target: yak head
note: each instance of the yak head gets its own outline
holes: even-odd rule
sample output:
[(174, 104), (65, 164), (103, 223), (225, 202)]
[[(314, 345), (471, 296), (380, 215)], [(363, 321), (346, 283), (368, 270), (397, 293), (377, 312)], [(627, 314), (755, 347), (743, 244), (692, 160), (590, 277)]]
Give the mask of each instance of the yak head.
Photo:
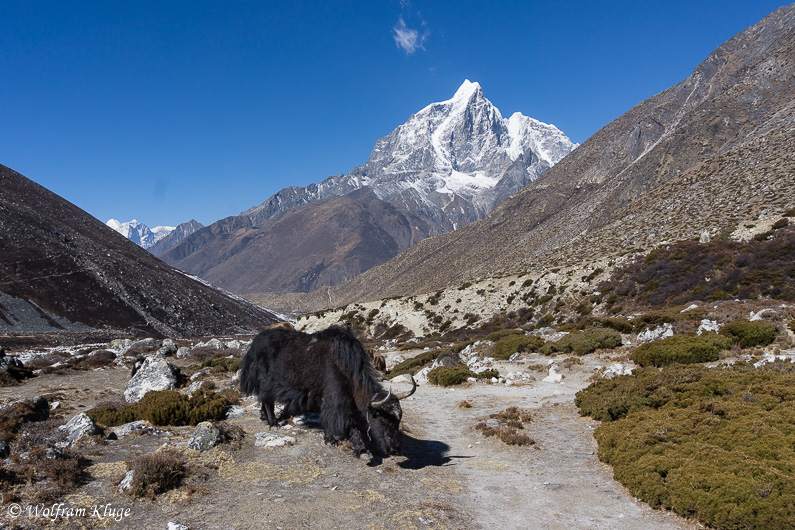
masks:
[(394, 394), (390, 391), (380, 392), (375, 395), (368, 405), (367, 412), (368, 429), (365, 438), (365, 444), (374, 456), (383, 457), (400, 454), (401, 450), (401, 435), (399, 427), (402, 416), (402, 411), (399, 401), (413, 394), (416, 390), (417, 385), (412, 380), (413, 388), (404, 394)]

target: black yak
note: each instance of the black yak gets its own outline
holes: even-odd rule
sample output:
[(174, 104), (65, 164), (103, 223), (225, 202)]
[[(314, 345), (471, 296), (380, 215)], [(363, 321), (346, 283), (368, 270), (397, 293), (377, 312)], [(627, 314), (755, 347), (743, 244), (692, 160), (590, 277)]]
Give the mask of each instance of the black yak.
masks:
[[(258, 335), (243, 358), (240, 388), (244, 395), (257, 395), (261, 403), (261, 418), (272, 427), (291, 415), (302, 412), (319, 412), (327, 443), (350, 440), (357, 455), (367, 450), (379, 458), (400, 453), (400, 435), (399, 426), (402, 416), (399, 400), (414, 393), (416, 386), (403, 395), (394, 394), (384, 389), (368, 355), (360, 343), (350, 331), (339, 327), (331, 328), (312, 334), (286, 329), (268, 329)], [(279, 418), (275, 417), (274, 402), (284, 403), (285, 407)]]

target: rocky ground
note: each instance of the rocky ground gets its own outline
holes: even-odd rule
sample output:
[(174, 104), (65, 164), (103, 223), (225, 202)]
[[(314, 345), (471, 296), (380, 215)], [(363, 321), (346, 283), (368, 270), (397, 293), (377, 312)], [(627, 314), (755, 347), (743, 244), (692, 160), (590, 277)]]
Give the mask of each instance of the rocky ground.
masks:
[[(404, 455), (379, 461), (354, 456), (348, 448), (324, 445), (320, 427), (297, 418), (276, 432), (294, 439), (294, 443), (275, 447), (256, 447), (257, 434), (270, 432), (259, 419), (258, 403), (252, 398), (242, 398), (232, 417), (221, 423), (226, 432), (237, 433), (228, 441), (202, 451), (187, 448), (195, 427), (167, 427), (108, 438), (114, 428), (105, 428), (103, 434), (79, 438), (72, 447), (90, 460), (82, 485), (57, 500), (37, 503), (20, 494), (20, 486), (5, 488), (0, 522), (11, 528), (47, 527), (192, 528), (506, 528), (692, 528), (698, 525), (637, 502), (612, 477), (611, 469), (598, 461), (592, 432), (597, 422), (579, 416), (573, 402), (575, 393), (586, 386), (594, 373), (608, 366), (625, 352), (620, 351), (582, 357), (582, 364), (533, 354), (511, 361), (484, 361), (505, 377), (512, 373), (511, 383), (474, 382), (448, 389), (423, 382), (415, 394), (403, 402)], [(45, 396), (52, 408), (50, 417), (60, 424), (98, 404), (120, 399), (131, 376), (127, 366), (112, 365), (94, 370), (42, 373), (18, 386), (0, 388), (0, 402)], [(130, 462), (141, 456), (159, 453), (173, 449), (189, 463), (189, 474), (178, 487), (148, 500), (117, 491)], [(474, 427), (481, 419), (512, 406), (530, 410), (532, 418), (522, 431), (535, 442), (526, 446), (509, 446), (495, 438), (486, 438)], [(213, 382), (217, 391), (234, 385), (233, 372), (205, 372), (202, 379)], [(171, 356), (166, 359), (189, 373), (196, 364), (182, 349), (183, 357)], [(388, 364), (421, 351), (385, 352)], [(246, 343), (228, 352), (239, 357)]]

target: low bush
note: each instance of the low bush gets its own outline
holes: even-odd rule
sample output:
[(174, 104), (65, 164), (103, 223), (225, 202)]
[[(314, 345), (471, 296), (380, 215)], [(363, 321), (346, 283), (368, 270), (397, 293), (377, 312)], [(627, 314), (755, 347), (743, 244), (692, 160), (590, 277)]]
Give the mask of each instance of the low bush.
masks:
[(730, 298), (747, 299), (766, 297), (788, 301), (795, 301), (795, 269), (791, 266), (795, 258), (795, 229), (790, 225), (755, 236), (754, 240), (744, 243), (725, 240), (717, 240), (707, 244), (690, 241), (673, 244), (668, 247), (655, 249), (643, 258), (614, 270), (609, 281), (599, 284), (598, 289), (603, 292), (612, 286), (615, 297), (612, 303), (629, 304), (645, 303), (654, 306), (671, 306), (688, 303), (694, 300), (713, 300)]
[(486, 335), (485, 340), (496, 342), (505, 337), (512, 336), (524, 335), (524, 331), (517, 329), (503, 329), (490, 333)]
[(457, 385), (464, 383), (471, 377), (477, 377), (477, 375), (473, 372), (464, 364), (460, 364), (452, 367), (442, 366), (438, 367), (432, 370), (428, 373), (428, 379), (432, 384), (445, 387)]
[(492, 356), (497, 359), (506, 360), (510, 358), (514, 353), (528, 351), (537, 351), (546, 343), (543, 339), (537, 336), (531, 335), (525, 335), (521, 332), (518, 334), (512, 334), (506, 335), (498, 339), (493, 349)]
[(399, 375), (406, 374), (416, 375), (422, 368), (431, 364), (441, 352), (440, 350), (425, 352), (415, 357), (406, 360), (396, 365), (393, 369), (389, 371), (388, 376), (390, 379)]
[(714, 528), (791, 528), (795, 515), (795, 374), (780, 373), (772, 369), (759, 370), (743, 365), (729, 370), (699, 366), (668, 366), (661, 369), (641, 368), (633, 375), (598, 381), (578, 394), (576, 400), (581, 412), (604, 422), (595, 432), (601, 460), (613, 466), (614, 476), (636, 496), (653, 506), (669, 509)]
[(176, 426), (187, 425), (195, 425), (201, 422), (221, 419), (229, 402), (224, 396), (214, 392), (206, 392), (200, 389), (190, 397), (171, 390), (147, 392), (139, 402), (119, 407), (112, 405), (102, 405), (89, 410), (85, 413), (96, 423), (107, 426), (114, 426), (138, 420), (146, 420), (155, 425), (172, 425)]
[(636, 348), (630, 356), (631, 360), (642, 366), (662, 366), (675, 363), (686, 364), (709, 362), (719, 360), (719, 352), (731, 348), (732, 340), (724, 336), (709, 333), (702, 335), (677, 335), (663, 339), (646, 343)]
[(186, 465), (182, 458), (175, 451), (166, 451), (150, 455), (144, 455), (127, 463), (128, 470), (134, 471), (130, 493), (133, 497), (146, 497), (153, 500), (159, 494), (178, 487), (187, 473)]
[(214, 369), (214, 371), (225, 372), (229, 372), (233, 373), (239, 370), (242, 362), (241, 358), (222, 357), (206, 360), (201, 364), (201, 368), (209, 367)]
[(92, 352), (84, 357), (78, 359), (74, 359), (70, 364), (71, 367), (77, 370), (90, 370), (111, 365), (116, 360), (116, 354), (108, 350), (97, 350)]
[(531, 445), (535, 443), (533, 439), (526, 435), (517, 431), (524, 429), (524, 423), (532, 420), (531, 414), (525, 409), (519, 409), (516, 407), (511, 407), (501, 412), (490, 415), (488, 420), (481, 421), (474, 427), (481, 432), (484, 436), (489, 437), (495, 436), (508, 445)]
[(10, 463), (4, 467), (8, 484), (16, 484), (16, 487), (6, 490), (9, 494), (12, 490), (27, 500), (34, 503), (51, 503), (63, 498), (85, 482), (89, 475), (84, 470), (89, 464), (89, 460), (71, 449), (58, 450), (40, 445), (32, 448), (27, 453), (26, 458), (20, 458), (16, 455), (12, 456)]
[(545, 355), (551, 355), (555, 353), (573, 353), (577, 355), (585, 355), (593, 352), (600, 348), (614, 348), (622, 345), (621, 335), (616, 330), (608, 328), (600, 328), (593, 327), (578, 331), (574, 331), (554, 342), (547, 342), (541, 347), (540, 352)]
[(486, 379), (499, 378), (500, 374), (498, 370), (494, 369), (487, 369), (482, 371), (475, 374), (476, 379)]
[(46, 399), (40, 397), (32, 400), (24, 400), (13, 403), (0, 410), (0, 439), (4, 440), (10, 443), (15, 437), (25, 423), (46, 421), (49, 417), (49, 405)]
[(768, 345), (774, 341), (777, 333), (777, 328), (773, 325), (760, 321), (756, 321), (752, 322), (746, 319), (738, 319), (720, 328), (720, 334), (728, 337), (743, 348)]

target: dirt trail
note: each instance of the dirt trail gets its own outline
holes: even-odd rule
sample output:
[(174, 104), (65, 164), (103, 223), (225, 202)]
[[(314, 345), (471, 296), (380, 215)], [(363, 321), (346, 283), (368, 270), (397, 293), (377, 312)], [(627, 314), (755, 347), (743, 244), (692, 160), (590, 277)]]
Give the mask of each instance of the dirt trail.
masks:
[[(579, 416), (574, 403), (575, 393), (589, 384), (587, 380), (596, 368), (609, 363), (589, 355), (571, 369), (559, 369), (565, 376), (560, 383), (543, 382), (543, 373), (532, 384), (521, 386), (492, 385), (477, 383), (467, 388), (445, 389), (429, 385), (423, 385), (404, 407), (427, 439), (439, 440), (449, 445), (450, 466), (464, 486), (458, 502), (473, 509), (475, 516), (473, 527), (490, 528), (606, 528), (626, 529), (649, 528), (697, 528), (694, 524), (675, 515), (657, 510), (634, 500), (626, 490), (612, 478), (612, 469), (598, 460), (596, 442), (591, 434), (599, 423)], [(537, 442), (531, 446), (507, 446), (495, 438), (485, 438), (473, 428), (478, 419), (511, 406), (533, 410), (533, 421), (525, 423), (525, 433)], [(466, 399), (472, 408), (462, 408), (457, 405)], [(549, 358), (539, 357), (529, 361), (547, 363)], [(500, 366), (502, 374), (518, 367)]]

